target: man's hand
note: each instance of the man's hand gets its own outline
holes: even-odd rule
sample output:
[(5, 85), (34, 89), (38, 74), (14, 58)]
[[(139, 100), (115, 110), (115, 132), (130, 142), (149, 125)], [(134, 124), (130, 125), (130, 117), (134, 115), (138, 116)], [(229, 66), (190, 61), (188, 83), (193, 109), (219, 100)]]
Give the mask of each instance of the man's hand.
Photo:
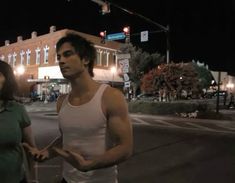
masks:
[(23, 147), (25, 148), (27, 152), (29, 152), (34, 160), (38, 162), (42, 162), (48, 159), (49, 159), (49, 151), (47, 149), (43, 150), (38, 150), (37, 148), (33, 147), (26, 143), (22, 143)]
[(33, 157), (38, 155), (40, 151), (35, 147), (30, 146), (28, 143), (22, 143), (22, 146), (25, 148), (26, 152), (31, 153), (29, 154)]
[(88, 171), (92, 163), (92, 161), (90, 160), (86, 160), (82, 155), (77, 152), (72, 151), (70, 150), (58, 148), (54, 147), (53, 149), (57, 154), (63, 158), (74, 167), (81, 171), (85, 172)]

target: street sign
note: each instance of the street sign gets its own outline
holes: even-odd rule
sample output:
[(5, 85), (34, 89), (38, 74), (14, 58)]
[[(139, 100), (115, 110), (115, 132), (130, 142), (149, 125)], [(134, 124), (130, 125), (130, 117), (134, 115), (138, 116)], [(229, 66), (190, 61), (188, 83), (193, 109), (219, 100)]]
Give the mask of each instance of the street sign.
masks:
[(125, 73), (124, 76), (124, 80), (125, 82), (129, 81), (129, 77), (127, 73)]
[(120, 33), (109, 34), (106, 36), (106, 40), (109, 41), (116, 40), (125, 39), (126, 35), (122, 32)]
[(141, 42), (147, 42), (148, 40), (148, 31), (142, 31), (141, 34)]
[(129, 60), (127, 59), (122, 59), (124, 60), (119, 60), (119, 62), (120, 68), (121, 68), (123, 73), (128, 73), (129, 71)]
[(124, 60), (119, 60), (119, 63), (121, 66), (126, 65), (129, 67), (129, 60), (127, 59), (122, 59)]
[(124, 84), (125, 89), (126, 88), (130, 88), (130, 81), (126, 82)]
[(131, 55), (129, 53), (127, 54), (117, 54), (117, 59), (130, 59)]

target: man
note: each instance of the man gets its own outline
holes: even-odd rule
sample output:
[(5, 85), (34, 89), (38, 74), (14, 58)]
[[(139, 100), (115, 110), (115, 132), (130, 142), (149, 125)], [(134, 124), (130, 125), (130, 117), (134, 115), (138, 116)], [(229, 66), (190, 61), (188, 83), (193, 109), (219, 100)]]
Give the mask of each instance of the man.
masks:
[(64, 77), (70, 81), (72, 90), (69, 94), (59, 97), (57, 104), (57, 110), (59, 118), (59, 125), (62, 135), (53, 142), (41, 152), (40, 156), (35, 157), (40, 161), (52, 158), (56, 156), (60, 156), (64, 159), (63, 172), (64, 182), (73, 183), (77, 182), (90, 183), (117, 183), (117, 169), (115, 165), (131, 156), (133, 147), (132, 130), (126, 102), (122, 92), (107, 85), (98, 83), (92, 79), (93, 75), (93, 68), (96, 56), (96, 51), (92, 43), (74, 33), (69, 33), (57, 42), (56, 48), (60, 69)]

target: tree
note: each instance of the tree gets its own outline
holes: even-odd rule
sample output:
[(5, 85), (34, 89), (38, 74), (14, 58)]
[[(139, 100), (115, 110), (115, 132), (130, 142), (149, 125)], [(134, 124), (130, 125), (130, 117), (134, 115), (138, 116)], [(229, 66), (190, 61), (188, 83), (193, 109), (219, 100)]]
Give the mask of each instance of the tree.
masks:
[(124, 44), (120, 49), (121, 53), (130, 53), (131, 56), (129, 65), (129, 76), (132, 84), (133, 90), (133, 95), (136, 96), (136, 92), (139, 87), (140, 89), (140, 81), (143, 75), (144, 74), (148, 73), (151, 69), (164, 62), (164, 56), (162, 56), (158, 53), (149, 54), (149, 53), (143, 51), (142, 49), (135, 47), (131, 44)]
[(176, 63), (172, 63), (170, 64), (162, 64), (157, 67), (153, 69), (143, 76), (141, 82), (141, 86), (142, 92), (147, 92), (151, 91), (154, 92), (159, 91), (160, 88), (165, 87), (166, 87), (169, 92), (176, 92), (177, 96), (181, 97), (182, 90), (184, 90), (189, 93), (191, 93), (196, 97), (198, 97), (201, 92), (201, 89), (198, 77), (198, 75), (192, 63), (182, 63), (174, 64)]
[(198, 75), (199, 81), (202, 87), (203, 88), (207, 90), (211, 85), (211, 81), (213, 80), (213, 77), (210, 71), (204, 66), (200, 66), (195, 63), (193, 63), (193, 65)]

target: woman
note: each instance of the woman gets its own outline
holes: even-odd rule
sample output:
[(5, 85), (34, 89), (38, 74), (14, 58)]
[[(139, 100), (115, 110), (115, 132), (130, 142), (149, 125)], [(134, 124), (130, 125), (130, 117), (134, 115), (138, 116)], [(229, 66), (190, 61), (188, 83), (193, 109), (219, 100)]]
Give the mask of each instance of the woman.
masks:
[[(14, 99), (14, 95), (17, 90), (17, 84), (12, 70), (10, 66), (6, 63), (0, 60), (0, 183), (23, 183), (27, 182), (25, 176), (23, 164), (23, 150), (21, 145), (22, 141), (27, 143), (34, 147), (35, 147), (35, 143), (32, 136), (31, 123), (29, 118), (23, 105), (17, 103)], [(34, 148), (34, 152), (29, 152), (32, 154), (36, 153), (38, 149)], [(30, 180), (28, 182), (34, 182), (36, 181)]]

